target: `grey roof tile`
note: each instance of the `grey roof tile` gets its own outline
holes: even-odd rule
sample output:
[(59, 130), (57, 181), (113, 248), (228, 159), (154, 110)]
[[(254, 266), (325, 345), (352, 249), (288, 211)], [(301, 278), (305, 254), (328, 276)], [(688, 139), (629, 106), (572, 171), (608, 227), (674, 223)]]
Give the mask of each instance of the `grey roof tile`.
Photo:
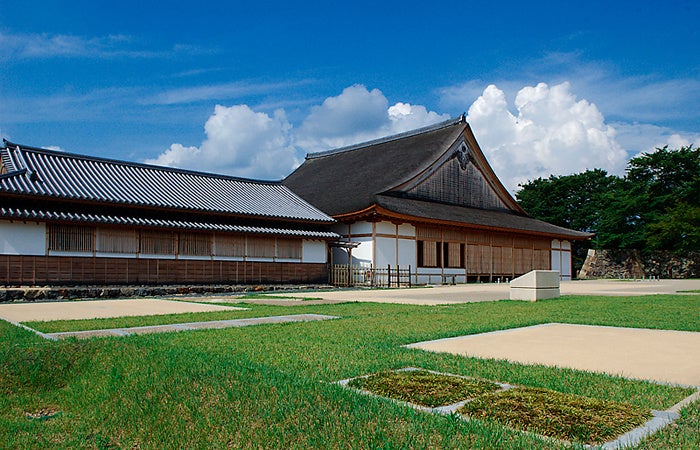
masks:
[(1, 150), (3, 163), (11, 173), (0, 176), (0, 192), (72, 200), (103, 202), (115, 204), (209, 212), (225, 214), (331, 223), (333, 219), (292, 192), (280, 182), (268, 182), (98, 158), (18, 145), (6, 141), (6, 147)]

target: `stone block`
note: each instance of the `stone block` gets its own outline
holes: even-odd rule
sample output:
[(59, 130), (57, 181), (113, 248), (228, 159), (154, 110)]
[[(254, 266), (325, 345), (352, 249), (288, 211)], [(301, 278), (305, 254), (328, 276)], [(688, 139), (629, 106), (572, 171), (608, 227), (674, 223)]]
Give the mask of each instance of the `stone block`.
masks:
[(514, 279), (510, 283), (510, 300), (521, 300), (534, 301), (542, 299), (555, 298), (560, 297), (560, 275), (559, 271), (543, 270), (534, 270)]

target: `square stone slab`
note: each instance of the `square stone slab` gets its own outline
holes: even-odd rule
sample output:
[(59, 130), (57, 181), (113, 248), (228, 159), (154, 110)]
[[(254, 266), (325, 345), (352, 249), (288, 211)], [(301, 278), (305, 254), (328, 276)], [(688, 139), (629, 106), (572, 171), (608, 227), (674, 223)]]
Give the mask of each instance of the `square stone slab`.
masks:
[(660, 330), (551, 323), (547, 324), (410, 344), (406, 347), (438, 352), (445, 352), (473, 357), (501, 359), (524, 364), (539, 364), (612, 374), (630, 378), (685, 385), (700, 386), (700, 332)]

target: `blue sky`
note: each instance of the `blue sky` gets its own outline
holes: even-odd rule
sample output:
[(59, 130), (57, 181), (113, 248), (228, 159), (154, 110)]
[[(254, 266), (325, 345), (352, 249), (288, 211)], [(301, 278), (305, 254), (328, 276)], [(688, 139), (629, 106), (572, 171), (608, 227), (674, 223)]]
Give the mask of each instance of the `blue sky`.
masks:
[(629, 156), (662, 145), (700, 144), (700, 37), (697, 32), (700, 7), (698, 1), (476, 2), (332, 2), (188, 2), (0, 1), (0, 135), (15, 142), (113, 158), (141, 161), (262, 178), (281, 178), (303, 159), (304, 154), (421, 126), (466, 112), (477, 138), (500, 177), (514, 191), (518, 183), (541, 175), (570, 173), (597, 166), (619, 174)]

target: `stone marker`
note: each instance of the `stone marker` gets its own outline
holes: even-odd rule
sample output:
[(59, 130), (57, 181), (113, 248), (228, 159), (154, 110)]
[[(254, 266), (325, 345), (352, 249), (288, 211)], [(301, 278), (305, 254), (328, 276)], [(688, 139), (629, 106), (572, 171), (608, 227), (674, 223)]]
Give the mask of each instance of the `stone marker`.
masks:
[(560, 275), (559, 271), (547, 270), (534, 270), (514, 279), (510, 283), (510, 300), (522, 300), (535, 301), (541, 299), (556, 298), (560, 296)]

